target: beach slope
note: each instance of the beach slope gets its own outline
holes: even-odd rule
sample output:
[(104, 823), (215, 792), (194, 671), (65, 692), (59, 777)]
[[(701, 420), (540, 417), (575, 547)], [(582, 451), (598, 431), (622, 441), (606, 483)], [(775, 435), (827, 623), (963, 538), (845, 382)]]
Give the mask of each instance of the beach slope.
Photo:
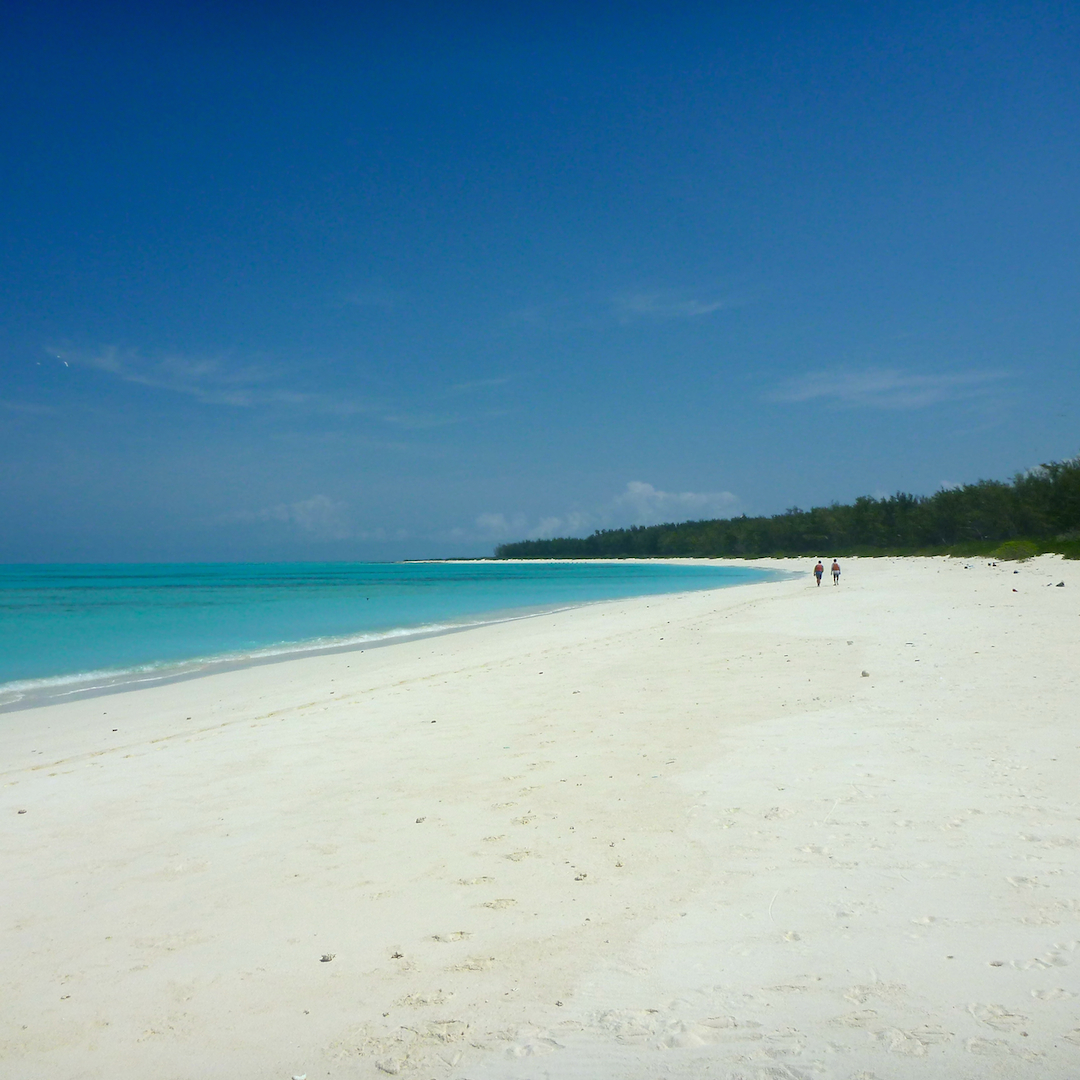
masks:
[(0, 1058), (7, 1074), (49, 1080), (400, 1076), (462, 1080), (766, 1078), (1075, 1077), (1080, 1056), (1080, 707), (1080, 565), (1046, 557), (1019, 566), (947, 559), (847, 560), (840, 586), (803, 577), (724, 590), (611, 602), (372, 650), (307, 658), (0, 716), (0, 811), (4, 887), (0, 933)]

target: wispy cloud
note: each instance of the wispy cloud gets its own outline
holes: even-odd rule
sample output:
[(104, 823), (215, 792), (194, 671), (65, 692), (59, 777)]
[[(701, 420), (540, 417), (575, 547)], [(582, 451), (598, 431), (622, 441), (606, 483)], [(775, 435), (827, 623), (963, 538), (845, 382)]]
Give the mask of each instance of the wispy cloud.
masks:
[(513, 327), (546, 328), (550, 325), (552, 317), (552, 305), (533, 304), (509, 311), (504, 316), (502, 321), (505, 326)]
[(363, 308), (371, 308), (391, 311), (400, 307), (405, 298), (405, 294), (392, 290), (377, 288), (358, 288), (348, 293), (343, 297), (343, 301), (346, 305)]
[(558, 332), (583, 329), (598, 330), (639, 322), (655, 323), (700, 320), (721, 312), (746, 306), (751, 300), (744, 294), (714, 289), (693, 290), (670, 288), (615, 291), (552, 299), (522, 306), (506, 314), (504, 321), (507, 326), (532, 328)]
[(448, 388), (454, 393), (463, 393), (493, 388), (507, 384), (511, 381), (511, 375), (500, 376), (466, 381), (452, 385)]
[[(210, 406), (272, 410), (292, 416), (364, 416), (370, 421), (413, 432), (424, 432), (489, 419), (506, 414), (503, 409), (470, 409), (409, 407), (404, 401), (368, 400), (324, 392), (314, 392), (283, 385), (290, 374), (284, 366), (253, 362), (239, 363), (229, 356), (193, 356), (178, 354), (146, 355), (137, 349), (111, 346), (91, 352), (51, 349), (49, 354), (71, 365), (92, 370), (125, 383), (188, 397)], [(449, 392), (458, 397), (497, 387), (511, 380), (509, 375), (463, 382), (442, 390), (442, 402), (446, 405)]]
[(305, 539), (319, 541), (366, 541), (389, 542), (406, 540), (412, 535), (407, 528), (380, 527), (368, 528), (361, 527), (347, 502), (336, 500), (324, 494), (315, 494), (309, 498), (291, 502), (284, 502), (255, 510), (243, 509), (224, 514), (219, 520), (229, 525), (259, 526), (266, 530), (289, 531)]
[(746, 300), (733, 296), (702, 297), (684, 294), (671, 290), (659, 290), (650, 292), (641, 292), (615, 297), (613, 302), (617, 315), (624, 321), (637, 318), (647, 318), (664, 320), (677, 319), (694, 319), (742, 306)]
[(963, 372), (924, 374), (903, 371), (893, 368), (870, 368), (859, 371), (840, 369), (833, 371), (817, 371), (786, 381), (767, 396), (771, 399), (782, 402), (797, 403), (815, 400), (829, 401), (841, 406), (900, 410), (924, 408), (941, 402), (963, 400), (986, 396), (1002, 380), (1008, 378), (1008, 373), (1000, 370), (974, 370)]
[(394, 412), (383, 415), (382, 419), (387, 423), (409, 430), (419, 431), (428, 430), (449, 426), (466, 422), (468, 418), (454, 414), (433, 413)]
[(0, 408), (7, 411), (31, 415), (51, 415), (57, 412), (55, 408), (50, 406), (29, 402), (12, 401), (0, 399)]
[(256, 394), (270, 379), (271, 373), (261, 366), (251, 363), (237, 365), (222, 357), (194, 357), (177, 354), (166, 354), (153, 358), (144, 356), (137, 350), (109, 346), (89, 353), (73, 350), (50, 350), (67, 362), (110, 375), (124, 382), (189, 395), (210, 403), (249, 407), (254, 403)]
[(479, 538), (497, 541), (516, 539), (543, 539), (559, 536), (580, 536), (601, 528), (659, 524), (668, 522), (729, 516), (737, 512), (740, 505), (739, 499), (730, 492), (668, 492), (642, 481), (630, 481), (621, 493), (594, 509), (568, 512), (532, 520), (522, 513), (491, 512), (479, 515), (475, 523), (475, 533)]
[(245, 523), (279, 523), (291, 526), (300, 532), (316, 539), (331, 540), (346, 539), (356, 535), (348, 516), (348, 507), (346, 503), (334, 500), (323, 494), (316, 494), (307, 499), (289, 503), (281, 503), (254, 511), (242, 510), (228, 516), (229, 521)]
[(280, 369), (255, 362), (238, 363), (227, 356), (189, 356), (171, 353), (150, 357), (137, 350), (109, 346), (93, 352), (49, 349), (50, 353), (72, 364), (106, 374), (126, 383), (188, 396), (206, 404), (248, 408), (269, 406), (339, 415), (351, 415), (375, 411), (373, 404), (343, 397), (295, 390), (275, 384), (281, 379)]
[(537, 539), (571, 535), (581, 535), (591, 532), (600, 527), (601, 515), (594, 512), (572, 512), (557, 516), (553, 515), (532, 520), (522, 513), (505, 514), (500, 512), (482, 514), (477, 517), (474, 530), (457, 530), (462, 535), (475, 535), (482, 539), (497, 541), (521, 539)]
[(264, 510), (258, 515), (263, 520), (274, 520), (292, 523), (302, 531), (324, 539), (344, 539), (352, 533), (345, 519), (346, 503), (337, 502), (322, 494), (317, 494), (308, 499), (286, 504), (281, 504)]
[(628, 482), (626, 490), (613, 500), (616, 515), (633, 524), (643, 525), (694, 518), (710, 518), (732, 513), (740, 501), (730, 492), (667, 492), (641, 481)]
[[(509, 515), (499, 512), (489, 512), (478, 515), (475, 521), (475, 526), (480, 536), (486, 539), (500, 540), (515, 536), (525, 536), (531, 533), (532, 525), (527, 517), (520, 513)], [(466, 535), (470, 530), (458, 529), (454, 531), (459, 535)]]

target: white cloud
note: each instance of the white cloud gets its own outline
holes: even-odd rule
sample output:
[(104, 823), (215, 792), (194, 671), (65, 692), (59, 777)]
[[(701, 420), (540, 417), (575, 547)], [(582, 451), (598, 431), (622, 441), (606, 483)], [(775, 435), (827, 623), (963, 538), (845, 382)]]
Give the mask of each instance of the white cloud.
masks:
[(404, 294), (393, 290), (377, 288), (357, 288), (343, 297), (344, 304), (364, 308), (376, 308), (390, 311), (399, 307), (404, 299)]
[(646, 525), (681, 520), (713, 518), (730, 515), (738, 504), (738, 499), (731, 492), (666, 492), (642, 481), (631, 481), (624, 492), (615, 498), (614, 504), (622, 516), (628, 516), (630, 524)]
[(317, 539), (334, 540), (346, 539), (355, 535), (346, 517), (347, 504), (332, 500), (327, 495), (317, 494), (308, 499), (290, 503), (283, 503), (249, 514), (238, 515), (243, 519), (267, 522), (278, 522), (290, 524)]
[(842, 370), (813, 372), (787, 381), (769, 396), (776, 401), (796, 403), (814, 400), (831, 401), (843, 406), (888, 409), (913, 409), (926, 407), (946, 401), (969, 399), (987, 394), (995, 383), (1008, 377), (1006, 371), (982, 370), (937, 374), (917, 374), (890, 368), (870, 368), (859, 371)]
[(730, 492), (667, 492), (641, 481), (630, 481), (622, 492), (593, 510), (568, 512), (561, 515), (551, 515), (532, 521), (524, 514), (484, 513), (475, 520), (477, 538), (497, 541), (524, 539), (546, 539), (559, 536), (581, 536), (603, 528), (612, 528), (731, 516), (738, 512), (739, 499)]
[(622, 318), (641, 317), (664, 319), (692, 319), (741, 306), (746, 302), (742, 299), (729, 296), (704, 299), (688, 296), (669, 290), (638, 293), (616, 297), (614, 301), (616, 309)]
[(74, 364), (111, 375), (125, 382), (189, 395), (210, 403), (246, 406), (254, 404), (255, 390), (269, 378), (269, 373), (253, 364), (234, 366), (225, 357), (191, 357), (175, 354), (166, 354), (153, 359), (145, 357), (137, 350), (109, 346), (90, 354), (73, 351), (60, 351), (55, 355)]
[(109, 346), (92, 353), (69, 350), (50, 350), (50, 354), (77, 365), (104, 373), (128, 383), (185, 395), (205, 403), (245, 408), (272, 407), (334, 415), (351, 415), (374, 412), (374, 405), (327, 394), (302, 392), (274, 385), (281, 372), (258, 363), (236, 363), (226, 356), (188, 356), (170, 353), (148, 358), (138, 350)]
[(609, 330), (614, 323), (624, 325), (643, 321), (656, 323), (698, 320), (726, 311), (746, 306), (752, 299), (744, 293), (714, 289), (693, 290), (670, 288), (658, 288), (557, 297), (523, 306), (506, 314), (504, 320), (506, 325), (544, 329), (553, 332), (587, 329), (601, 332)]
[(53, 407), (30, 402), (25, 402), (6, 400), (0, 400), (0, 408), (12, 412), (22, 413), (30, 415), (50, 415), (54, 414), (58, 411)]
[(467, 392), (492, 388), (504, 385), (511, 381), (511, 376), (506, 375), (502, 376), (471, 380), (451, 385), (449, 389), (454, 392)]
[(508, 517), (502, 513), (483, 513), (476, 518), (475, 525), (480, 536), (487, 539), (500, 540), (507, 539), (513, 536), (523, 535), (529, 528), (529, 524), (524, 515), (519, 514)]
[[(400, 408), (393, 402), (366, 401), (323, 392), (308, 392), (279, 385), (286, 372), (280, 368), (254, 363), (239, 364), (224, 356), (186, 356), (172, 353), (149, 358), (137, 350), (110, 346), (91, 353), (50, 349), (51, 356), (99, 372), (124, 382), (189, 397), (206, 404), (251, 409), (274, 409), (292, 414), (347, 417), (362, 416), (408, 431), (427, 431), (505, 415), (505, 410), (489, 409), (467, 413)], [(497, 387), (511, 380), (509, 375), (467, 382), (448, 388), (452, 391), (466, 393)]]
[(464, 422), (468, 418), (453, 414), (396, 412), (387, 414), (381, 417), (386, 423), (407, 429), (420, 431), (440, 428)]

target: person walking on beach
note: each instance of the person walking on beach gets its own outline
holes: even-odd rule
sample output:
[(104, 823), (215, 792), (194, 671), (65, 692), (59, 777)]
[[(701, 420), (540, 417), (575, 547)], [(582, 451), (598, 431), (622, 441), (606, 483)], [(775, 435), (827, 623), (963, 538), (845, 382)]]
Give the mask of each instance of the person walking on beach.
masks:
[(813, 571), (816, 581), (818, 587), (820, 587), (821, 582), (824, 571), (823, 563), (819, 559)]
[(840, 566), (834, 557), (831, 569), (832, 576), (834, 585), (837, 585), (840, 575)]

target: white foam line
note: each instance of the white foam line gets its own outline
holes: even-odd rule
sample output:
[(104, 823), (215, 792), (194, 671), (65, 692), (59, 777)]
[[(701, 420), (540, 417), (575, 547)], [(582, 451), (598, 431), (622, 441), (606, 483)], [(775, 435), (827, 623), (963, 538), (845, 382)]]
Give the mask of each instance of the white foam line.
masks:
[[(243, 651), (172, 661), (153, 662), (128, 668), (102, 669), (30, 680), (18, 680), (0, 684), (0, 710), (16, 704), (32, 695), (41, 704), (71, 696), (111, 690), (122, 690), (126, 687), (200, 675), (218, 669), (276, 658), (287, 658), (369, 644), (390, 642), (395, 639), (431, 635), (549, 615), (599, 603), (659, 596), (675, 596), (679, 592), (620, 597), (607, 597), (576, 602), (493, 618), (480, 617), (459, 622), (435, 623), (332, 638), (318, 638)], [(791, 576), (782, 571), (772, 571), (776, 577)], [(65, 686), (72, 686), (70, 690), (59, 690)]]
[[(0, 706), (15, 704), (30, 695), (45, 694), (48, 700), (157, 682), (202, 673), (208, 670), (278, 657), (286, 658), (417, 636), (426, 636), (552, 614), (597, 601), (587, 601), (580, 605), (570, 605), (517, 615), (448, 623), (435, 623), (335, 638), (321, 638), (240, 652), (234, 652), (118, 669), (103, 669), (33, 680), (23, 680), (0, 684)], [(68, 690), (59, 689), (70, 685)]]

